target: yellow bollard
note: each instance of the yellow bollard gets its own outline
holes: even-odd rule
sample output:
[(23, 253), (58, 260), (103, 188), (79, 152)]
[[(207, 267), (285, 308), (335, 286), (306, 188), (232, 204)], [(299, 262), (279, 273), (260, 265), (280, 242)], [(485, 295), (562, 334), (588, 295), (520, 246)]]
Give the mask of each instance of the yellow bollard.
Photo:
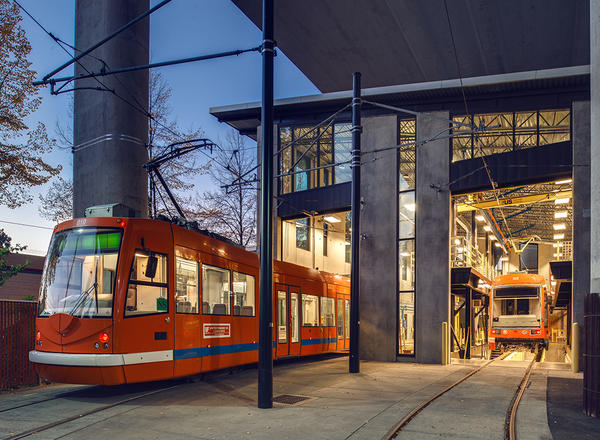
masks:
[(580, 371), (579, 369), (580, 349), (580, 336), (579, 325), (576, 321), (572, 324), (571, 345), (572, 367), (572, 371), (576, 373)]
[(448, 342), (448, 323), (446, 322), (442, 322), (442, 365), (446, 365), (449, 363), (448, 360), (449, 353)]

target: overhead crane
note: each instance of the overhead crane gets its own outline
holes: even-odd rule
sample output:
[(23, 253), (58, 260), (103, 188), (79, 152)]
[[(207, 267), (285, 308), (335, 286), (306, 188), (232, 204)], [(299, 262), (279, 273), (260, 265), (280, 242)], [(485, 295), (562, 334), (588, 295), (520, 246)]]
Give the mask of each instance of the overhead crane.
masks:
[(549, 192), (524, 196), (508, 197), (484, 201), (480, 201), (469, 203), (462, 203), (457, 205), (457, 212), (468, 212), (480, 209), (485, 209), (498, 208), (506, 206), (517, 206), (549, 201), (554, 201), (558, 199), (568, 198), (572, 198), (572, 190), (567, 191)]

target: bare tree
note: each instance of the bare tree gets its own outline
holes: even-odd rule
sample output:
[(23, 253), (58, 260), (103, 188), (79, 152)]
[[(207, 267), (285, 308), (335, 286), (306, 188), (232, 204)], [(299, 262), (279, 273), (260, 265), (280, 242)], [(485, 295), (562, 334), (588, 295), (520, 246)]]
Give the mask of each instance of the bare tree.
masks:
[(256, 149), (247, 146), (245, 138), (237, 132), (232, 130), (227, 135), (222, 149), (216, 152), (209, 174), (213, 182), (219, 189), (212, 191), (207, 191), (198, 197), (196, 217), (200, 225), (212, 231), (222, 234), (243, 247), (254, 246), (256, 238)]
[[(157, 156), (165, 152), (169, 144), (180, 141), (202, 137), (204, 132), (200, 129), (194, 129), (184, 130), (170, 117), (171, 109), (169, 102), (172, 95), (172, 89), (160, 73), (150, 72), (149, 95), (149, 110), (148, 154), (149, 158)], [(189, 194), (193, 187), (193, 179), (207, 172), (209, 166), (205, 164), (198, 164), (197, 155), (190, 154), (170, 162), (160, 170), (170, 189), (177, 197), (184, 209), (191, 209), (192, 199)], [(58, 222), (70, 219), (72, 215), (72, 207), (73, 187), (72, 180), (59, 177), (51, 185), (47, 192), (39, 197), (41, 205), (38, 209), (41, 216), (47, 219)], [(68, 123), (57, 122), (55, 129), (59, 147), (65, 149), (71, 149), (73, 144), (73, 101), (71, 101), (68, 111)], [(150, 211), (159, 214), (166, 214), (170, 212), (172, 207), (168, 198), (160, 187), (155, 187), (151, 184), (149, 188), (149, 195)]]

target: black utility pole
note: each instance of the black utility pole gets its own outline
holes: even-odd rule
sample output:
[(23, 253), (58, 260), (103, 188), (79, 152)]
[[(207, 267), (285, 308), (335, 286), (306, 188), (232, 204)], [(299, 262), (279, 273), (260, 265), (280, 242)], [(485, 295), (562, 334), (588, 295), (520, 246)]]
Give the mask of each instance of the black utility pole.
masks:
[(262, 56), (262, 84), (261, 135), (262, 144), (261, 155), (261, 195), (260, 210), (261, 214), (260, 237), (260, 247), (259, 342), (258, 385), (258, 408), (272, 408), (273, 402), (273, 380), (272, 371), (273, 367), (272, 336), (273, 323), (272, 296), (272, 218), (273, 172), (272, 168), (273, 158), (273, 64), (274, 50), (273, 27), (273, 0), (262, 0), (262, 27), (263, 33)]
[(353, 75), (352, 125), (352, 174), (351, 235), (351, 296), (350, 319), (350, 340), (349, 373), (356, 373), (360, 372), (359, 357), (359, 286), (360, 270), (359, 261), (360, 239), (360, 211), (361, 207), (360, 200), (360, 188), (361, 134), (362, 130), (361, 123), (361, 86), (360, 84), (361, 74), (356, 71)]

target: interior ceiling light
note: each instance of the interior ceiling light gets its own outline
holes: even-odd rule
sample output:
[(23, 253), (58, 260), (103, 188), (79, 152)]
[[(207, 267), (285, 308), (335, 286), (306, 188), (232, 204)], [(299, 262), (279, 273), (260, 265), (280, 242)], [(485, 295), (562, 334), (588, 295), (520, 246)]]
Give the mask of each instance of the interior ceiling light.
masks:
[(492, 230), (490, 226), (488, 225), (486, 225), (483, 227), (484, 231), (490, 232)]
[(559, 198), (555, 199), (555, 204), (565, 204), (569, 203), (570, 198), (566, 197), (568, 198)]
[(560, 212), (555, 212), (554, 217), (555, 219), (566, 218), (568, 214), (568, 211), (558, 211)]
[(454, 241), (454, 242), (456, 245), (460, 244), (460, 239), (456, 238)]
[(555, 239), (553, 240), (560, 240), (564, 239), (565, 234), (554, 234), (553, 238)]
[(500, 261), (508, 261), (508, 257), (504, 256), (500, 258)]
[(328, 222), (331, 223), (338, 223), (342, 221), (337, 218), (332, 216), (325, 216), (323, 219)]
[(414, 212), (416, 207), (415, 203), (408, 203), (410, 204), (405, 204), (404, 207), (408, 210), (412, 212)]
[(478, 221), (483, 222), (485, 219), (483, 215), (476, 215), (475, 218)]
[(565, 230), (566, 228), (566, 224), (564, 223), (560, 223), (558, 224), (554, 224), (553, 226), (554, 230)]
[(488, 235), (489, 240), (492, 240), (493, 241), (498, 239), (493, 235)]
[(502, 247), (500, 243), (495, 243), (495, 246), (499, 248), (501, 248)]
[(553, 182), (556, 184), (564, 184), (571, 183), (572, 181), (572, 179), (570, 178), (568, 179), (566, 179)]

